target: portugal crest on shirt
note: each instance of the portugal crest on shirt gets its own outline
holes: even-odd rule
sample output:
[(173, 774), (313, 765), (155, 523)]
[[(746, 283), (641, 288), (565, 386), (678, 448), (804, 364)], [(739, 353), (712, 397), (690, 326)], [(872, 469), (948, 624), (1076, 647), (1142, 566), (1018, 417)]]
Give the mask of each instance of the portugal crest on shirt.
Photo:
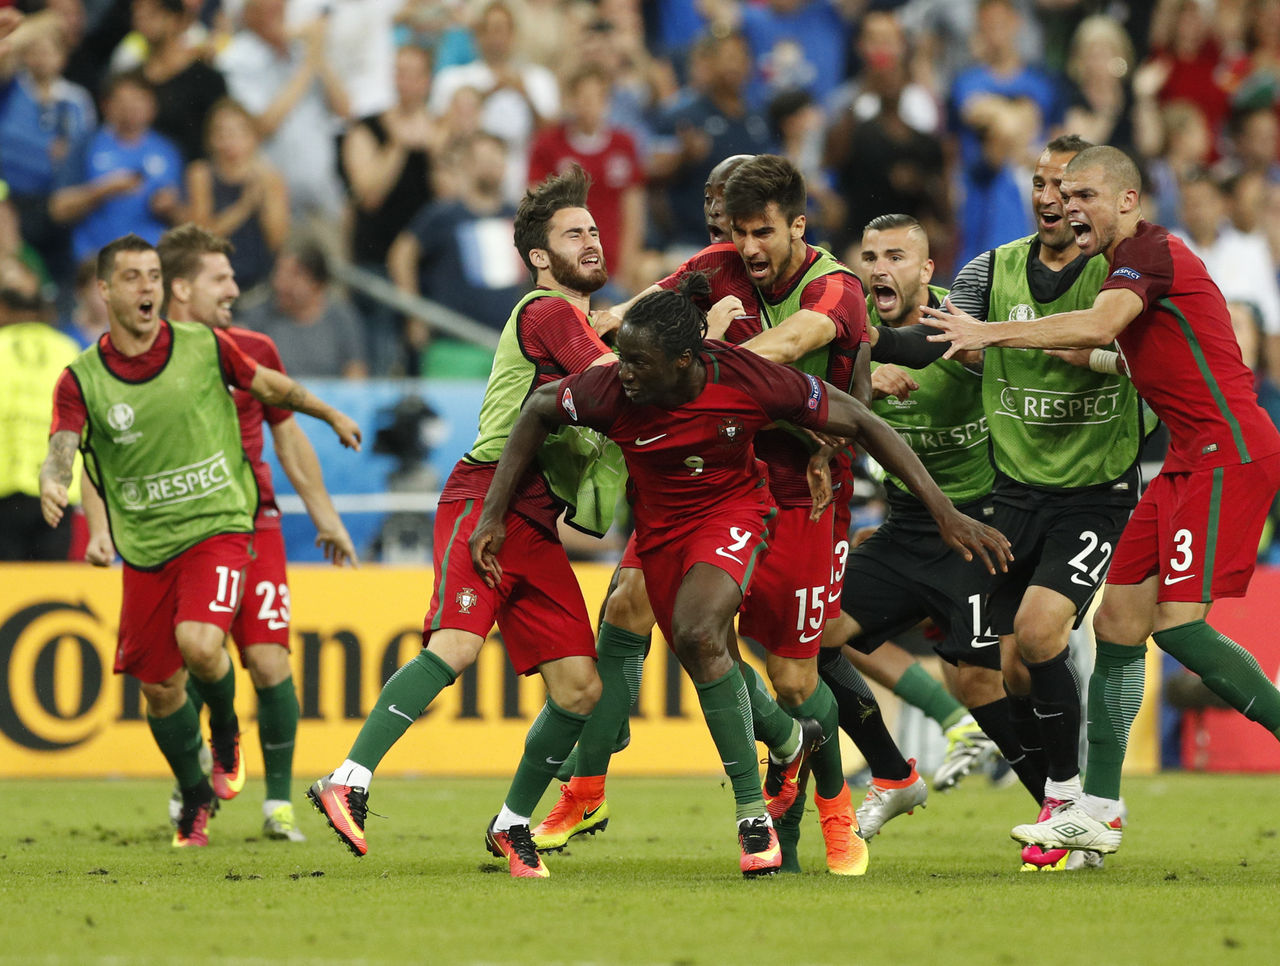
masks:
[(478, 596), (473, 588), (465, 587), (456, 594), (455, 599), (462, 614), (471, 614), (471, 608), (478, 602)]
[(717, 431), (719, 436), (729, 442), (733, 442), (741, 438), (742, 430), (741, 422), (735, 417), (731, 416), (727, 416), (720, 419)]

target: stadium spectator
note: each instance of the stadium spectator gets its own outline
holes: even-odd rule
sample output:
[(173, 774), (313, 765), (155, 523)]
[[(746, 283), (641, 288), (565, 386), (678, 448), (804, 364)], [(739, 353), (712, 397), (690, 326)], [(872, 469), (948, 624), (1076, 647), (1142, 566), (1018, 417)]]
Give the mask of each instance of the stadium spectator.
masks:
[(1249, 171), (1261, 173), (1270, 184), (1280, 184), (1280, 123), (1274, 106), (1268, 104), (1241, 109), (1233, 113), (1228, 124), (1229, 142), (1229, 153), (1221, 165), (1230, 171)]
[(241, 320), (244, 325), (269, 337), (276, 345), (289, 372), (310, 377), (364, 378), (367, 374), (363, 339), (358, 320), (349, 304), (331, 286), (327, 255), (317, 242), (304, 240), (286, 246), (277, 260), (271, 278), (272, 297), (262, 305), (243, 313)]
[(221, 74), (203, 60), (203, 51), (193, 47), (189, 40), (187, 28), (194, 19), (183, 0), (132, 0), (133, 26), (145, 44), (145, 56), (141, 65), (142, 73), (151, 84), (156, 95), (157, 107), (154, 129), (174, 142), (187, 162), (204, 155), (206, 118), (212, 106), (227, 94), (226, 82)]
[(97, 126), (96, 112), (88, 92), (61, 76), (67, 60), (67, 41), (62, 19), (48, 11), (26, 18), (21, 30), (8, 37), (8, 52), (0, 57), (0, 178), (8, 184), (9, 200), (16, 209), (22, 238), (38, 252), (52, 276), (64, 282), (71, 273), (69, 235), (66, 227), (50, 219), (49, 202), (57, 177), (73, 146), (88, 137)]
[(1095, 144), (1111, 144), (1132, 154), (1140, 140), (1135, 130), (1136, 114), (1131, 79), (1136, 67), (1133, 45), (1123, 27), (1112, 18), (1099, 14), (1085, 18), (1077, 28), (1071, 40), (1066, 66), (1070, 87), (1061, 132), (1076, 134)]
[[(515, 210), (504, 200), (503, 181), (507, 161), (501, 140), (481, 132), (447, 150), (443, 166), (454, 170), (459, 192), (456, 197), (438, 199), (421, 210), (395, 240), (388, 254), (387, 269), (396, 286), (407, 293), (424, 296), (499, 331), (510, 306), (528, 286), (510, 241)], [(419, 364), (423, 374), (449, 374), (445, 359), (456, 361), (470, 351), (447, 339), (435, 342), (428, 357)], [(434, 341), (430, 319), (407, 319), (405, 336), (412, 347), (421, 351)], [(477, 348), (469, 376), (487, 367), (488, 352)]]
[(108, 307), (97, 285), (96, 268), (96, 257), (83, 260), (77, 268), (74, 279), (74, 297), (71, 308), (59, 326), (60, 330), (72, 338), (83, 349), (93, 345), (109, 328), (109, 318)]
[(753, 110), (763, 110), (781, 92), (796, 89), (806, 90), (819, 103), (825, 103), (845, 75), (850, 33), (848, 7), (835, 0), (767, 0), (762, 3), (743, 4), (741, 10), (741, 28), (751, 53), (753, 69), (747, 88), (747, 98)]
[(849, 207), (842, 229), (832, 242), (838, 252), (860, 240), (862, 228), (878, 215), (894, 212), (911, 215), (923, 225), (941, 275), (946, 273), (955, 246), (946, 151), (938, 132), (942, 115), (929, 92), (908, 78), (906, 40), (898, 21), (890, 13), (876, 12), (865, 16), (859, 34), (858, 50), (864, 64), (863, 73), (841, 89), (825, 141), (824, 164), (832, 174), (837, 192)]
[(501, 0), (494, 0), (483, 7), (477, 19), (474, 33), (481, 58), (477, 62), (442, 69), (436, 76), (430, 102), (431, 111), (438, 116), (442, 114), (459, 88), (474, 87), (482, 96), (481, 127), (505, 142), (508, 156), (503, 188), (506, 200), (513, 205), (524, 193), (528, 171), (529, 145), (538, 127), (557, 120), (560, 112), (559, 86), (553, 74), (546, 67), (520, 60), (516, 47), (517, 26), (513, 9)]
[(1215, 144), (1225, 125), (1230, 109), (1229, 86), (1234, 78), (1219, 36), (1215, 32), (1212, 6), (1193, 0), (1157, 0), (1151, 23), (1150, 44), (1150, 60), (1159, 66), (1158, 98), (1161, 105), (1185, 100), (1195, 104), (1201, 112), (1210, 134), (1210, 145), (1216, 156)]
[(630, 294), (640, 286), (635, 273), (644, 232), (643, 168), (634, 142), (629, 134), (607, 123), (612, 87), (611, 78), (603, 67), (589, 64), (579, 68), (565, 81), (565, 122), (543, 129), (536, 137), (531, 148), (528, 181), (537, 184), (553, 173), (562, 173), (575, 163), (584, 169), (592, 181), (590, 192), (591, 210), (597, 224), (613, 289)]
[(1188, 248), (1203, 261), (1209, 275), (1222, 293), (1245, 364), (1256, 371), (1263, 361), (1263, 338), (1280, 337), (1280, 287), (1269, 248), (1264, 238), (1238, 231), (1228, 219), (1228, 199), (1223, 189), (1211, 175), (1204, 173), (1190, 179), (1183, 184), (1181, 222)]
[(1211, 135), (1200, 108), (1189, 101), (1178, 101), (1164, 106), (1160, 111), (1163, 145), (1161, 151), (1147, 162), (1147, 173), (1151, 186), (1150, 198), (1164, 223), (1176, 228), (1181, 211), (1181, 187), (1183, 182), (1206, 167), (1211, 156)]
[(833, 178), (822, 165), (825, 116), (809, 91), (795, 89), (777, 94), (769, 103), (767, 113), (773, 138), (779, 146), (778, 153), (789, 160), (804, 177), (807, 199), (807, 234), (815, 243), (830, 247), (833, 238), (844, 222), (846, 209), (845, 201), (833, 188)]
[(395, 102), (394, 71), (396, 49), (394, 22), (405, 0), (359, 0), (355, 2), (334, 2), (330, 0), (289, 0), (287, 22), (291, 30), (304, 29), (308, 22), (323, 18), (327, 23), (325, 46), (327, 64), (345, 89), (348, 108), (345, 116), (355, 119), (377, 114), (390, 108)]
[(214, 105), (206, 120), (207, 160), (194, 161), (185, 171), (189, 220), (215, 233), (228, 237), (234, 247), (230, 257), (238, 283), (246, 291), (266, 281), (290, 228), (289, 190), (279, 171), (261, 154), (258, 130), (253, 117), (240, 103), (226, 98)]
[(1023, 60), (1016, 44), (1021, 18), (1014, 0), (978, 0), (974, 40), (979, 62), (958, 74), (949, 94), (950, 127), (959, 140), (963, 209), (958, 213), (960, 262), (1032, 229), (1030, 218), (1023, 202), (1027, 171), (1034, 161), (1033, 144), (1043, 143), (1043, 132), (1060, 124), (1062, 109), (1056, 79)]
[(182, 217), (181, 198), (182, 159), (174, 144), (151, 128), (157, 106), (152, 88), (139, 71), (116, 75), (108, 83), (104, 105), (104, 123), (96, 132), (81, 141), (58, 173), (56, 189), (50, 200), (50, 214), (55, 221), (71, 225), (73, 258), (78, 262), (90, 256), (113, 239), (131, 231), (149, 241), (157, 239), (168, 226)]
[(289, 188), (291, 209), (296, 219), (314, 215), (335, 221), (346, 200), (337, 171), (335, 139), (338, 121), (348, 115), (347, 93), (326, 57), (327, 24), (324, 16), (309, 23), (298, 37), (292, 39), (285, 25), (285, 0), (245, 0), (243, 29), (238, 31), (216, 61), (226, 78), (229, 93), (252, 113), (263, 139), (263, 152), (280, 172)]
[(701, 202), (707, 175), (716, 160), (737, 154), (759, 154), (768, 151), (772, 144), (765, 116), (750, 109), (746, 99), (746, 87), (751, 65), (746, 41), (739, 32), (701, 37), (692, 56), (699, 62), (690, 67), (690, 84), (663, 110), (655, 124), (649, 168), (650, 179), (662, 188), (667, 211), (662, 246), (680, 253), (699, 249), (704, 245), (705, 223), (701, 213)]
[[(983, 0), (907, 0), (902, 4), (889, 3), (876, 6), (893, 8), (917, 46), (912, 77), (930, 88), (943, 101), (958, 75), (983, 57), (979, 50), (986, 41), (981, 11)], [(1038, 0), (1013, 0), (1017, 17), (1014, 42), (1021, 62), (1041, 65), (1045, 59), (1043, 30), (1037, 14)]]
[[(363, 118), (346, 133), (342, 147), (343, 171), (351, 190), (354, 210), (351, 244), (352, 258), (358, 267), (387, 277), (386, 259), (393, 241), (434, 195), (433, 177), (444, 134), (443, 126), (431, 117), (426, 105), (431, 83), (431, 53), (422, 47), (408, 46), (398, 49), (395, 59), (396, 104), (384, 112)], [(394, 312), (357, 292), (354, 302), (364, 321), (367, 348), (372, 371), (379, 375), (406, 371), (403, 346)]]
[[(0, 370), (5, 373), (6, 389), (0, 396), (0, 561), (42, 561), (67, 560), (72, 541), (72, 515), (66, 514), (54, 529), (45, 525), (41, 514), (38, 470), (47, 442), (54, 387), (63, 368), (81, 352), (77, 343), (48, 324), (49, 308), (42, 300), (37, 276), (10, 256), (0, 256)], [(72, 505), (79, 504), (79, 487), (74, 478), (67, 497)]]

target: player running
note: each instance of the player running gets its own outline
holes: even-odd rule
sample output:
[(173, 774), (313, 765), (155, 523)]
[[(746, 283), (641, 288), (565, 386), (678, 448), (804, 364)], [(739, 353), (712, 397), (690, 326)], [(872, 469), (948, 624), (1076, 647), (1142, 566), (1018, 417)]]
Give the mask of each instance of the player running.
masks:
[[(1082, 790), (1077, 770), (1059, 784), (1060, 800), (1038, 823), (1014, 827), (1015, 840), (1040, 847), (1114, 852), (1121, 842), (1120, 772), (1129, 732), (1143, 696), (1145, 639), (1150, 635), (1232, 706), (1280, 737), (1280, 694), (1249, 653), (1205, 622), (1213, 600), (1244, 595), (1252, 575), (1261, 528), (1280, 483), (1280, 434), (1257, 403), (1252, 374), (1243, 363), (1223, 297), (1201, 263), (1180, 239), (1142, 218), (1139, 171), (1130, 159), (1115, 147), (1099, 146), (1079, 152), (1061, 175), (1065, 220), (1084, 256), (1105, 258), (1107, 277), (1092, 305), (1029, 322), (985, 324), (950, 307), (926, 312), (944, 332), (931, 338), (952, 343), (947, 353), (984, 346), (1062, 348), (1105, 345), (1115, 339), (1134, 385), (1170, 430), (1170, 446), (1161, 472), (1146, 490), (1119, 543), (1094, 624), (1098, 656), (1090, 684), (1089, 766)], [(1076, 763), (1077, 738), (1061, 734), (1053, 759)]]
[[(514, 242), (538, 287), (517, 303), (503, 331), (480, 413), (478, 439), (452, 471), (442, 493), (434, 528), (435, 587), (424, 627), (422, 652), (387, 681), (345, 760), (332, 774), (313, 783), (308, 795), (341, 840), (358, 857), (368, 852), (364, 828), (371, 775), (386, 753), (443, 689), (474, 663), (495, 620), (516, 673), (540, 673), (548, 689), (547, 701), (529, 730), (523, 754), (501, 810), (487, 828), (486, 848), (506, 860), (512, 877), (546, 878), (549, 874), (530, 838), (529, 818), (559, 765), (567, 759), (600, 693), (592, 631), (585, 603), (555, 527), (565, 502), (552, 492), (553, 477), (577, 476), (552, 446), (542, 447), (539, 467), (521, 475), (503, 505), (510, 541), (500, 561), (507, 577), (495, 586), (478, 580), (465, 548), (486, 504), (486, 494), (522, 403), (537, 386), (615, 360), (586, 317), (590, 295), (606, 283), (607, 275), (596, 227), (585, 205), (589, 180), (576, 164), (567, 174), (552, 177), (527, 192), (516, 214)], [(619, 494), (601, 497), (599, 506), (612, 508)]]
[[(308, 437), (288, 410), (266, 405), (242, 390), (233, 389), (243, 448), (250, 461), (258, 487), (259, 503), (254, 522), (254, 555), (244, 575), (244, 598), (231, 627), (231, 634), (254, 687), (258, 705), (258, 729), (265, 770), (264, 834), (269, 840), (306, 841), (296, 824), (291, 793), (293, 760), (299, 712), (289, 659), (290, 600), (284, 544), (270, 469), (263, 459), (264, 424), (270, 427), (273, 445), (281, 466), (306, 507), (317, 532), (316, 544), (335, 565), (358, 563), (353, 544), (325, 488), (321, 467)], [(231, 306), (240, 293), (229, 259), (231, 242), (191, 223), (165, 232), (158, 245), (165, 290), (164, 313), (169, 320), (202, 323), (225, 333), (248, 357), (269, 368), (285, 371), (276, 346), (268, 336), (232, 325)]]
[[(55, 526), (64, 512), (75, 449), (83, 451), (87, 475), (104, 500), (109, 528), (89, 554), (105, 553), (101, 540), (113, 541), (124, 561), (123, 596), (115, 670), (138, 678), (146, 701), (148, 724), (181, 789), (182, 807), (173, 841), (174, 846), (207, 846), (207, 823), (219, 800), (235, 797), (245, 782), (234, 702), (235, 674), (223, 643), (241, 598), (243, 573), (249, 562), (257, 493), (252, 470), (242, 450), (236, 408), (226, 384), (248, 391), (261, 402), (312, 415), (329, 423), (345, 445), (358, 450), (361, 436), (355, 422), (310, 394), (293, 380), (246, 357), (228, 337), (204, 326), (161, 319), (161, 264), (154, 247), (134, 234), (105, 245), (97, 259), (98, 285), (109, 310), (110, 331), (66, 369), (57, 384), (49, 452), (40, 473), (42, 509), (47, 522)], [(200, 717), (186, 690), (188, 669), (209, 711), (213, 762), (211, 783), (200, 766)]]
[[(589, 426), (609, 435), (623, 450), (631, 476), (627, 491), (635, 514), (638, 551), (658, 625), (695, 683), (708, 726), (734, 789), (742, 872), (748, 876), (774, 873), (781, 864), (781, 854), (756, 773), (748, 688), (726, 644), (764, 546), (775, 506), (751, 445), (758, 430), (777, 419), (857, 438), (919, 491), (949, 543), (966, 556), (1004, 559), (1004, 540), (997, 532), (957, 513), (896, 434), (855, 400), (812, 375), (770, 364), (753, 353), (719, 343), (703, 343), (707, 319), (688, 296), (704, 299), (711, 293), (703, 275), (693, 274), (678, 290), (648, 294), (628, 310), (618, 334), (618, 366), (572, 377), (533, 393), (515, 424), (486, 499), (486, 507), (471, 542), (473, 561), (489, 582), (503, 581), (504, 513), (513, 491), (547, 433), (566, 423)], [(851, 841), (852, 862), (843, 874), (858, 874), (865, 869), (865, 851)]]

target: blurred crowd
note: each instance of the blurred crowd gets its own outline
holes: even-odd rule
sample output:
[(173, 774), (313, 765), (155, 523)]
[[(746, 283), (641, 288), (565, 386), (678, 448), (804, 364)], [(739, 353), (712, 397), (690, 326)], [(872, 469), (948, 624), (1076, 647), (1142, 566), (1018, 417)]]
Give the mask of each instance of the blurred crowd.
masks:
[(1138, 159), (1147, 179), (1146, 215), (1183, 233), (1207, 262), (1233, 306), (1242, 348), (1275, 415), (1280, 374), (1280, 0), (285, 0), (16, 0), (23, 22), (0, 45), (0, 275), (5, 312), (43, 313), (84, 346), (106, 323), (86, 261), (105, 241), (131, 230), (153, 241), (169, 226), (190, 219), (232, 238), (242, 299), (237, 318), (274, 336), (291, 371), (303, 376), (485, 375), (488, 354), (442, 336), (431, 318), (405, 317), (333, 279), (334, 256), (499, 330), (528, 280), (511, 243), (511, 217), (526, 185), (576, 160), (594, 177), (591, 202), (611, 274), (609, 298), (629, 296), (706, 243), (701, 194), (708, 170), (725, 155), (771, 151), (786, 154), (806, 172), (810, 188), (809, 239), (844, 255), (871, 217), (897, 210), (925, 223), (941, 280), (979, 251), (1031, 232), (1029, 173), (1044, 141), (1064, 131), (1122, 147)]

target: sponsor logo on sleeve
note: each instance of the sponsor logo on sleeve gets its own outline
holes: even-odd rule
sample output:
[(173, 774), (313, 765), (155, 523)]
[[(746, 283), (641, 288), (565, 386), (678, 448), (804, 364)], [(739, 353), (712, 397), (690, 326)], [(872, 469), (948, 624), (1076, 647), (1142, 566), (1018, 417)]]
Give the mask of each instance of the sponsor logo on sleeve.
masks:
[(572, 419), (576, 421), (578, 417), (571, 390), (570, 388), (565, 388), (562, 394), (561, 401), (561, 406), (569, 415)]
[(1140, 273), (1133, 269), (1128, 267), (1121, 267), (1116, 269), (1112, 272), (1112, 276), (1119, 276), (1133, 280), (1138, 280), (1142, 277)]
[(814, 376), (810, 374), (805, 374), (805, 377), (808, 381), (810, 389), (809, 397), (807, 401), (807, 408), (810, 410), (816, 410), (822, 397), (822, 383)]

